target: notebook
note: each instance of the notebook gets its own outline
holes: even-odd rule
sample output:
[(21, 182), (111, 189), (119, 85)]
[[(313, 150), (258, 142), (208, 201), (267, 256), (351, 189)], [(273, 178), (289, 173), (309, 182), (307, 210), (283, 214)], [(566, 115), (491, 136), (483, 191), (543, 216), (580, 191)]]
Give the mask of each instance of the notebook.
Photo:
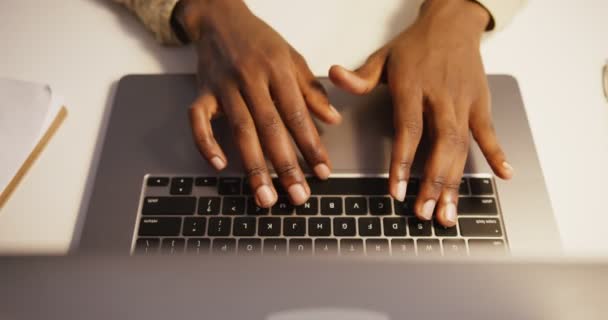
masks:
[(67, 115), (67, 110), (64, 106), (62, 98), (53, 92), (48, 85), (0, 78), (0, 208), (4, 205), (14, 189), (41, 152)]

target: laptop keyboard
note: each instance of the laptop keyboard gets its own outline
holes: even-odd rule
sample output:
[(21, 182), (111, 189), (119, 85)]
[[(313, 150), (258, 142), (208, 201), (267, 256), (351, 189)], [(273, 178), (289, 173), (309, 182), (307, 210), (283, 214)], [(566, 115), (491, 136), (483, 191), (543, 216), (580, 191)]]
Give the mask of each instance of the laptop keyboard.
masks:
[(380, 177), (341, 177), (323, 181), (312, 178), (308, 179), (312, 196), (304, 205), (295, 207), (291, 204), (284, 189), (274, 180), (279, 197), (278, 202), (270, 209), (257, 207), (245, 179), (234, 177), (199, 177), (158, 175), (145, 177), (141, 202), (132, 249), (133, 254), (222, 254), (251, 255), (268, 254), (272, 255), (411, 256), (465, 256), (507, 254), (508, 247), (492, 176), (465, 176), (462, 180), (458, 207), (459, 219), (457, 226), (446, 228), (433, 221), (422, 221), (416, 218), (412, 209), (419, 186), (419, 179), (411, 179), (408, 185), (406, 202), (398, 202), (389, 197), (387, 179)]

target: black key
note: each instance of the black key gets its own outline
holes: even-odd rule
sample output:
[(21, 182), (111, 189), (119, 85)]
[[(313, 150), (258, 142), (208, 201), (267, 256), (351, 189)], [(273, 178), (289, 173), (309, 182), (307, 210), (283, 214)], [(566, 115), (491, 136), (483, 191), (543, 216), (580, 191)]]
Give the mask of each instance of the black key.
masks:
[(405, 201), (403, 202), (397, 201), (399, 200), (394, 200), (395, 214), (403, 216), (414, 216), (415, 214), (414, 210), (414, 206), (416, 199), (415, 197), (406, 197)]
[(201, 215), (218, 215), (220, 211), (221, 198), (217, 197), (200, 197), (199, 200), (198, 214)]
[(195, 180), (195, 186), (200, 187), (212, 186), (216, 186), (217, 184), (217, 178), (213, 177), (197, 177)]
[(283, 226), (284, 226), (283, 230), (285, 236), (290, 237), (298, 236), (300, 237), (306, 235), (306, 218), (285, 218), (283, 221)]
[(331, 235), (331, 220), (328, 218), (310, 218), (308, 221), (308, 231), (310, 236), (317, 237), (327, 237)]
[(486, 240), (474, 239), (468, 241), (469, 248), (469, 252), (471, 256), (497, 256), (506, 255), (507, 251), (504, 242), (501, 240)]
[(274, 206), (272, 208), (272, 214), (275, 215), (289, 215), (293, 214), (294, 208), (290, 201), (287, 197), (278, 197), (278, 199)]
[(281, 230), (281, 222), (280, 218), (260, 218), (258, 222), (258, 232), (259, 236), (268, 237), (276, 237), (280, 236)]
[(150, 236), (152, 237), (157, 236), (179, 236), (181, 229), (182, 219), (178, 217), (160, 218), (148, 217), (150, 218), (142, 218), (140, 222), (138, 235), (143, 237)]
[(286, 255), (287, 253), (287, 240), (285, 239), (264, 239), (263, 246), (263, 253), (266, 255)]
[(353, 218), (334, 218), (333, 223), (334, 235), (340, 237), (351, 237), (356, 235), (356, 220)]
[(498, 219), (486, 218), (460, 218), (459, 223), (460, 229), (462, 236), (469, 237), (502, 237), (502, 231), (500, 223)]
[(236, 239), (217, 238), (219, 239), (214, 239), (212, 243), (212, 252), (217, 255), (225, 255), (232, 254), (235, 252), (236, 246)]
[(411, 239), (392, 239), (391, 242), (391, 250), (392, 256), (415, 256), (415, 252), (414, 241)]
[(302, 205), (297, 207), (296, 208), (296, 214), (299, 215), (317, 215), (318, 213), (318, 198), (314, 197), (310, 197), (308, 201)]
[(186, 236), (203, 236), (205, 232), (206, 223), (206, 219), (204, 218), (197, 218), (189, 217), (184, 219), (183, 228), (183, 235)]
[(359, 218), (358, 225), (359, 223), (359, 232), (360, 236), (367, 237), (377, 237), (381, 235), (381, 223), (379, 218)]
[(296, 255), (300, 256), (312, 255), (312, 239), (290, 239), (289, 242), (289, 255), (293, 256)]
[(436, 221), (434, 221), (434, 223), (435, 235), (439, 237), (454, 237), (458, 235), (457, 229), (454, 225), (454, 227), (447, 228), (441, 225)]
[(486, 197), (478, 197), (474, 198), (466, 197), (461, 197), (458, 202), (458, 213), (462, 215), (497, 215), (498, 211), (496, 201), (494, 198)]
[(384, 218), (383, 222), (384, 226), (384, 235), (390, 237), (403, 237), (407, 235), (406, 226), (406, 218)]
[(389, 254), (389, 245), (388, 240), (384, 239), (367, 239), (366, 242), (366, 252), (368, 256), (388, 256)]
[(364, 251), (363, 250), (363, 241), (360, 239), (341, 239), (340, 242), (340, 254), (344, 256), (350, 256), (363, 255)]
[(240, 187), (241, 179), (239, 178), (220, 178), (219, 180), (218, 193), (221, 195), (239, 195), (241, 190), (241, 185)]
[(488, 178), (470, 178), (469, 180), (471, 192), (474, 195), (493, 195), (492, 179)]
[(213, 237), (228, 236), (230, 235), (231, 223), (231, 219), (222, 217), (223, 218), (210, 218), (209, 221), (208, 231), (208, 235)]
[[(278, 178), (273, 178), (272, 181), (275, 190), (279, 196), (287, 196), (288, 194), (283, 187)], [(252, 195), (253, 193), (250, 186), (249, 181), (248, 179), (243, 179), (243, 194), (248, 195)]]
[(256, 218), (245, 217), (247, 218), (235, 218), (233, 225), (233, 232), (235, 236), (250, 237), (255, 235), (256, 231)]
[(315, 255), (337, 255), (338, 251), (338, 243), (336, 239), (315, 239), (314, 246), (315, 244)]
[(147, 186), (153, 187), (168, 186), (169, 184), (169, 178), (165, 177), (149, 177), (147, 180)]
[(190, 238), (187, 242), (187, 253), (193, 255), (202, 255), (207, 254), (209, 253), (210, 243), (211, 243), (210, 239), (198, 238)]
[(459, 187), (459, 195), (469, 195), (470, 191), (467, 178), (462, 178), (461, 183)]
[(371, 197), (369, 201), (370, 205), (370, 213), (373, 215), (388, 215), (392, 214), (392, 212), (391, 199), (387, 197)]
[(222, 214), (227, 215), (243, 215), (245, 212), (245, 198), (243, 197), (224, 197), (222, 203)]
[(417, 196), (420, 188), (420, 180), (417, 178), (411, 178), (408, 182), (406, 194), (406, 196)]
[(325, 198), (321, 198), (321, 214), (324, 215), (341, 215), (343, 212), (342, 198), (333, 197), (323, 197)]
[(160, 245), (160, 240), (155, 238), (141, 238), (136, 241), (135, 252), (136, 254), (141, 255), (148, 255), (157, 253)]
[(185, 239), (181, 238), (166, 238), (162, 240), (161, 251), (162, 254), (175, 255), (180, 254), (184, 252), (185, 243)]
[(192, 197), (145, 197), (142, 212), (143, 215), (190, 215), (194, 214), (196, 203), (196, 198)]
[(367, 204), (367, 199), (362, 197), (347, 197), (345, 200), (345, 211), (347, 215), (366, 215), (368, 211)]
[(430, 221), (423, 221), (414, 217), (412, 218), (408, 218), (408, 226), (410, 231), (410, 235), (416, 237), (430, 237), (432, 234), (432, 228), (431, 226), (432, 222)]
[(467, 251), (465, 241), (461, 239), (445, 239), (442, 241), (443, 247), (444, 256), (456, 257), (467, 256)]
[(178, 178), (173, 178), (171, 181), (170, 193), (173, 195), (188, 195), (192, 193), (193, 178), (177, 177)]
[(307, 180), (311, 190), (311, 195), (385, 195), (389, 194), (388, 189), (388, 179), (384, 178), (331, 178), (325, 181), (320, 180), (316, 178), (309, 178)]
[(243, 238), (238, 240), (238, 254), (241, 255), (257, 255), (261, 253), (262, 248), (261, 239), (247, 239)]
[(247, 212), (245, 212), (249, 215), (256, 215), (254, 216), (261, 215), (267, 215), (269, 212), (269, 208), (266, 208), (258, 207), (256, 203), (254, 198), (248, 198), (247, 203)]
[(418, 256), (427, 256), (432, 257), (437, 256), (441, 256), (441, 252), (440, 241), (436, 239), (419, 239), (421, 240), (417, 240), (417, 248)]

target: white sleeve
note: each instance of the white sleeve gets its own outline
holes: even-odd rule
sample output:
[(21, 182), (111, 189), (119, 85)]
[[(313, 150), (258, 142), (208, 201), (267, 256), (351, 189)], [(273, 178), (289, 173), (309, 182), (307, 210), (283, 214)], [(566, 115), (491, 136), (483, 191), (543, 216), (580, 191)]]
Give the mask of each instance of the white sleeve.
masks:
[(509, 23), (519, 10), (523, 8), (527, 2), (527, 0), (475, 0), (480, 4), (486, 8), (490, 13), (493, 19), (494, 25), (493, 31), (498, 31), (504, 28)]

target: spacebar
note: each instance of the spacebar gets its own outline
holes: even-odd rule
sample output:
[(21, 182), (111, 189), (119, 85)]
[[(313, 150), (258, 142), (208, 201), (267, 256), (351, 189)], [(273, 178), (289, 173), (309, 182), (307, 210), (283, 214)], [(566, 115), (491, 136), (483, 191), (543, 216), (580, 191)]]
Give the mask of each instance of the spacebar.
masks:
[(312, 195), (388, 195), (388, 179), (384, 178), (332, 178), (326, 181), (322, 181), (315, 178), (309, 178), (308, 181)]

